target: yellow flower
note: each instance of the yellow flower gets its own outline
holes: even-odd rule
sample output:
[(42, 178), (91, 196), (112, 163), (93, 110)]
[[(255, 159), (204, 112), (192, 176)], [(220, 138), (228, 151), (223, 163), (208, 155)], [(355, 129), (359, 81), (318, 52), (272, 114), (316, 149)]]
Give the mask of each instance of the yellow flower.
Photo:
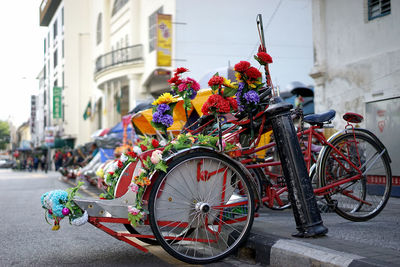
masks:
[(163, 94), (156, 100), (152, 103), (152, 105), (167, 104), (179, 101), (175, 98), (169, 93), (165, 93)]
[(231, 82), (231, 80), (230, 79), (226, 79), (224, 76), (224, 81), (223, 85), (227, 87), (236, 89), (238, 87), (237, 82)]
[(239, 72), (235, 72), (235, 74), (236, 80), (240, 82), (241, 80), (242, 82), (242, 77), (240, 73)]

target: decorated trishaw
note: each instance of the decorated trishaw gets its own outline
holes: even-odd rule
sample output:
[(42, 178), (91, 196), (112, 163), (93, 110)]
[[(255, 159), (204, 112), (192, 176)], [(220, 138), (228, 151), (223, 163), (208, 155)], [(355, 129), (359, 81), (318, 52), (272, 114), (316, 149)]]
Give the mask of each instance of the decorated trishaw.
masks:
[[(262, 187), (255, 177), (255, 172), (266, 164), (257, 165), (257, 159), (265, 154), (271, 133), (271, 123), (269, 119), (268, 108), (274, 92), (268, 66), (273, 59), (267, 54), (258, 20), (261, 45), (255, 58), (266, 73), (264, 83), (261, 72), (247, 61), (241, 61), (234, 66), (236, 82), (232, 82), (216, 73), (208, 82), (210, 89), (201, 90), (199, 85), (194, 79), (187, 77), (188, 69), (178, 67), (169, 82), (175, 95), (166, 92), (153, 102), (153, 108), (139, 112), (132, 117), (133, 124), (147, 137), (136, 146), (105, 166), (102, 174), (108, 190), (98, 199), (84, 199), (76, 196), (79, 186), (68, 190), (54, 190), (42, 195), (42, 205), (46, 213), (45, 218), (54, 222), (53, 230), (59, 229), (62, 218), (68, 217), (72, 225), (80, 225), (87, 222), (116, 238), (146, 252), (147, 248), (138, 241), (150, 244), (160, 244), (169, 254), (185, 262), (200, 264), (212, 262), (224, 258), (239, 247), (249, 234), (257, 208), (262, 204), (260, 193)], [(330, 198), (334, 187), (339, 188), (340, 183), (336, 182), (325, 193)], [(116, 230), (112, 225), (124, 225), (127, 231)], [(322, 123), (321, 117), (317, 117), (312, 120)], [(333, 118), (324, 116), (324, 121)], [(359, 176), (351, 179), (360, 180)], [(349, 182), (349, 177), (342, 184)]]

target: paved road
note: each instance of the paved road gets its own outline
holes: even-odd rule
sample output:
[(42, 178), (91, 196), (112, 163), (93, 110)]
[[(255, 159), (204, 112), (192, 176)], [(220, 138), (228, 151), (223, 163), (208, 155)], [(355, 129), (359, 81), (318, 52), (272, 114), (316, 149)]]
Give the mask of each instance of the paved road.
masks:
[[(0, 169), (0, 225), (0, 266), (65, 266), (69, 265), (80, 266), (129, 266), (135, 265), (146, 266), (181, 266), (188, 265), (170, 256), (159, 246), (148, 247), (151, 253), (144, 253), (121, 241), (117, 240), (89, 224), (78, 227), (69, 225), (68, 220), (62, 220), (60, 231), (51, 231), (51, 226), (46, 223), (44, 217), (44, 211), (41, 207), (40, 198), (43, 193), (55, 189), (64, 189), (71, 186), (59, 179), (60, 175), (55, 172), (44, 173), (40, 172), (22, 172)], [(210, 266), (245, 266), (248, 265), (232, 257)]]

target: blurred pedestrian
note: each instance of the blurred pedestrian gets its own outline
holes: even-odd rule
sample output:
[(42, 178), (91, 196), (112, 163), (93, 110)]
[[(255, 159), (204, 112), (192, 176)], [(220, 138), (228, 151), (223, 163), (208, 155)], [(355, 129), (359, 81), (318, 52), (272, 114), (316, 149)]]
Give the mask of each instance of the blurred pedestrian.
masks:
[(33, 160), (33, 168), (35, 172), (37, 171), (39, 164), (39, 159), (37, 155), (34, 155)]

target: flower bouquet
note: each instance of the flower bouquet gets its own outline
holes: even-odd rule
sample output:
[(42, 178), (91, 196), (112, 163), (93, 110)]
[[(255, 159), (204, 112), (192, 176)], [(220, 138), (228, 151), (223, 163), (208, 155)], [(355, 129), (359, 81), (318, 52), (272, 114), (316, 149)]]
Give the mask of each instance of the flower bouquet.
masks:
[(167, 81), (171, 85), (171, 89), (178, 95), (182, 98), (184, 102), (183, 103), (184, 111), (185, 109), (186, 120), (188, 120), (188, 115), (187, 110), (191, 109), (192, 107), (191, 100), (192, 100), (197, 96), (197, 92), (200, 90), (200, 86), (198, 82), (192, 78), (189, 77), (185, 78), (182, 77), (182, 74), (189, 71), (188, 69), (181, 67), (176, 69), (173, 77)]
[(152, 103), (153, 107), (153, 115), (151, 123), (152, 126), (157, 129), (161, 131), (166, 135), (164, 136), (168, 136), (167, 132), (167, 128), (169, 128), (173, 123), (174, 122), (173, 117), (173, 110), (177, 103), (177, 99), (173, 97), (170, 93), (164, 93), (156, 100)]

